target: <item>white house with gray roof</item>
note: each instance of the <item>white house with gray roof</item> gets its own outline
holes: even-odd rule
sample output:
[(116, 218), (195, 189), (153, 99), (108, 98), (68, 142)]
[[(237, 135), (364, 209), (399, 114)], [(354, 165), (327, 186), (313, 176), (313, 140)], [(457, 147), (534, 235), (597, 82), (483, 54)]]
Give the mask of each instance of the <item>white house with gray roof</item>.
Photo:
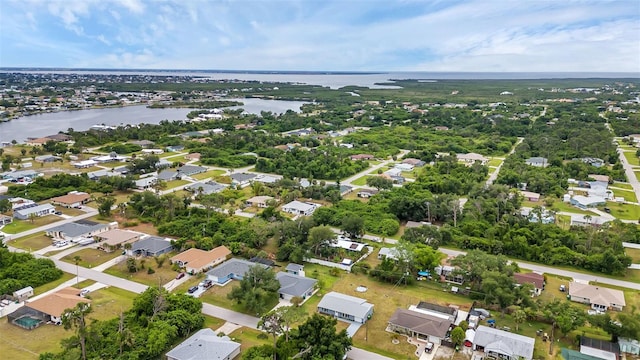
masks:
[(138, 256), (146, 256), (144, 257), (158, 256), (167, 253), (174, 249), (170, 239), (154, 236), (147, 236), (133, 243), (130, 249), (127, 251), (129, 255)]
[(20, 220), (27, 220), (31, 216), (39, 217), (54, 214), (56, 208), (50, 204), (35, 205), (35, 206), (24, 207), (24, 208), (18, 210), (14, 210), (13, 217)]
[(240, 355), (240, 344), (233, 341), (227, 336), (220, 336), (213, 330), (209, 328), (205, 328), (200, 330), (165, 354), (168, 360), (198, 360), (202, 359), (223, 360), (231, 360)]
[(257, 266), (261, 266), (265, 268), (269, 268), (269, 266), (240, 259), (230, 259), (215, 267), (207, 272), (207, 278), (220, 285), (226, 284), (229, 280), (242, 280), (247, 271), (252, 267)]
[(372, 316), (374, 305), (369, 303), (364, 299), (359, 298), (335, 292), (329, 292), (322, 298), (317, 307), (319, 313), (331, 316), (344, 321), (359, 323), (365, 323)]
[(285, 212), (296, 215), (310, 216), (320, 205), (312, 203), (302, 202), (295, 200), (283, 206), (282, 209)]
[(535, 342), (534, 338), (528, 337), (497, 329), (482, 325), (477, 328), (473, 342), (473, 350), (482, 351), (487, 355), (497, 358), (504, 358), (512, 360), (524, 359), (529, 360), (533, 359), (533, 354)]
[(235, 173), (230, 175), (232, 185), (237, 186), (243, 187), (243, 188), (250, 185), (251, 181), (257, 176), (256, 174), (244, 173)]
[(188, 185), (183, 189), (192, 192), (197, 195), (199, 194), (206, 195), (217, 193), (225, 189), (228, 185), (218, 183), (214, 181), (210, 181), (206, 182), (199, 182)]
[(46, 235), (53, 238), (69, 240), (73, 242), (81, 240), (83, 238), (87, 238), (100, 233), (113, 229), (117, 229), (119, 223), (115, 222), (107, 224), (99, 223), (88, 220), (78, 220), (78, 221), (67, 223), (52, 228), (46, 231)]
[(276, 278), (280, 283), (280, 288), (278, 291), (280, 298), (286, 300), (290, 300), (294, 297), (299, 297), (303, 299), (306, 299), (312, 295), (318, 280), (301, 276), (286, 272), (279, 272), (276, 274)]

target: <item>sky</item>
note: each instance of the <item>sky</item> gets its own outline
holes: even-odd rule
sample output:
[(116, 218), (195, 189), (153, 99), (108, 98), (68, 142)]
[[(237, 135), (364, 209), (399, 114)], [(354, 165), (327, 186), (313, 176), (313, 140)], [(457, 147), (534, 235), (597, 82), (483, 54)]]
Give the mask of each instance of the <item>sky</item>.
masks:
[(502, 0), (335, 0), (5, 0), (0, 0), (0, 67), (26, 67), (239, 70), (326, 71), (545, 72), (640, 72), (640, 1)]

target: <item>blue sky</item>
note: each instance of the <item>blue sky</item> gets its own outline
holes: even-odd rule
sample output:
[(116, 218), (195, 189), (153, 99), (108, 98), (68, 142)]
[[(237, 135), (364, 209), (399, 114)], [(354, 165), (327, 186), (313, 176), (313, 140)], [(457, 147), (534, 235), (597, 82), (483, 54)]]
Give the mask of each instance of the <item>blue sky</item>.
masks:
[(0, 67), (48, 67), (190, 69), (373, 71), (511, 71), (519, 72), (554, 71), (640, 72), (640, 1), (500, 0), (439, 1), (413, 0), (304, 0), (297, 1), (259, 0), (0, 0)]

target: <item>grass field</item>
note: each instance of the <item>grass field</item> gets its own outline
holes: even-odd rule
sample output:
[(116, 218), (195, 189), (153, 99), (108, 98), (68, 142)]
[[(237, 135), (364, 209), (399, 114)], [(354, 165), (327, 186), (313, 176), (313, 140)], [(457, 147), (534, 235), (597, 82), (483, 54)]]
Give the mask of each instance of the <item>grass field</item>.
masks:
[(505, 160), (501, 159), (494, 158), (488, 161), (487, 165), (491, 167), (496, 167), (500, 165), (500, 164)]
[(48, 237), (41, 233), (25, 236), (9, 243), (10, 245), (24, 250), (33, 251), (41, 249), (48, 246), (52, 245), (52, 239)]
[(635, 263), (640, 263), (640, 249), (626, 248), (625, 249), (625, 253), (632, 258), (632, 262)]
[[(637, 221), (640, 217), (640, 206), (636, 205), (628, 204), (622, 204), (610, 201), (607, 201), (606, 207), (610, 209), (610, 213), (614, 216), (619, 219), (628, 220), (635, 220)], [(599, 207), (600, 211), (604, 209), (604, 207)]]
[(636, 156), (635, 152), (630, 151), (626, 151), (623, 153), (625, 157), (630, 164), (631, 165), (636, 166), (640, 166), (640, 159)]
[(222, 175), (226, 173), (226, 171), (222, 170), (211, 170), (209, 171), (191, 176), (191, 178), (198, 180), (202, 180), (204, 179)]
[(360, 177), (356, 179), (353, 181), (352, 182), (353, 185), (362, 186), (367, 186), (366, 181), (369, 176), (370, 175), (366, 175), (361, 177)]
[[(145, 261), (145, 269), (140, 269), (134, 273), (130, 273), (127, 268), (126, 261), (120, 263), (105, 270), (104, 272), (118, 277), (134, 281), (151, 286), (155, 286), (162, 285), (170, 281), (176, 277), (177, 272), (171, 269), (171, 266), (167, 260), (164, 264), (162, 268), (159, 268), (153, 258), (147, 258)], [(150, 266), (156, 272), (153, 274), (148, 274), (148, 269)], [(138, 266), (140, 266), (140, 262), (138, 262)], [(167, 256), (172, 256), (171, 254)]]
[(186, 180), (172, 180), (167, 182), (166, 183), (166, 189), (172, 189), (178, 187), (182, 185), (189, 184), (190, 182)]
[(2, 231), (9, 234), (16, 234), (25, 231), (33, 229), (59, 221), (63, 219), (56, 215), (46, 215), (48, 216), (38, 217), (33, 220), (33, 222), (30, 220), (14, 220), (12, 223), (5, 225)]
[(108, 253), (104, 251), (99, 250), (92, 248), (86, 248), (63, 257), (61, 260), (71, 264), (75, 264), (74, 257), (79, 256), (80, 258), (79, 265), (83, 267), (90, 268), (94, 267), (113, 259), (120, 255), (121, 255), (121, 251), (115, 251)]
[(243, 352), (250, 348), (255, 346), (268, 345), (273, 345), (273, 339), (271, 336), (261, 339), (257, 337), (263, 332), (261, 331), (244, 327), (242, 327), (227, 335), (234, 341), (241, 343), (241, 352)]
[(627, 201), (637, 203), (638, 201), (634, 191), (629, 191), (616, 189), (610, 188), (611, 191), (613, 191), (615, 197), (622, 197)]
[(621, 189), (632, 190), (633, 190), (632, 186), (628, 183), (618, 182), (616, 182), (610, 186), (616, 187)]

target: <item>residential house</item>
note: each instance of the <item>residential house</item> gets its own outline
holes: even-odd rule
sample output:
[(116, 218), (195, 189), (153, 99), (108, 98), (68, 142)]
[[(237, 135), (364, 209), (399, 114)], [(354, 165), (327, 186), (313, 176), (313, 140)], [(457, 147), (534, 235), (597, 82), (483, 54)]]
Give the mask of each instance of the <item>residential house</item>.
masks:
[(93, 160), (99, 163), (118, 162), (123, 162), (129, 160), (129, 156), (120, 155), (115, 152), (112, 152), (107, 155), (104, 155), (91, 157), (91, 160)]
[(17, 299), (18, 302), (22, 302), (25, 301), (30, 297), (34, 295), (34, 291), (33, 287), (29, 286), (26, 287), (13, 292), (13, 297)]
[(462, 285), (464, 282), (464, 275), (454, 273), (458, 270), (454, 267), (446, 265), (439, 265), (434, 268), (435, 273), (439, 275), (442, 281), (443, 281), (459, 285)]
[(588, 174), (588, 178), (592, 179), (597, 182), (603, 183), (605, 186), (608, 185), (610, 178), (608, 175), (590, 174)]
[(587, 215), (581, 215), (578, 214), (570, 216), (570, 226), (592, 226), (597, 227), (601, 226), (606, 223), (611, 221), (611, 219), (602, 216), (598, 216), (594, 215), (593, 216)]
[(6, 172), (2, 174), (2, 178), (11, 182), (29, 182), (33, 180), (40, 175), (40, 174), (33, 170), (18, 170), (10, 172)]
[(155, 148), (151, 148), (153, 149), (143, 149), (141, 152), (146, 155), (159, 155), (164, 153), (164, 150)]
[(253, 181), (260, 182), (264, 184), (273, 184), (281, 180), (282, 178), (281, 176), (277, 176), (265, 174), (258, 174), (253, 180)]
[(525, 160), (526, 165), (537, 167), (545, 167), (549, 165), (548, 159), (543, 157), (531, 157)]
[(215, 283), (222, 285), (232, 280), (242, 280), (244, 276), (249, 270), (251, 267), (258, 266), (265, 268), (269, 268), (269, 266), (245, 260), (233, 258), (221, 264), (207, 272), (207, 278)]
[(423, 301), (419, 301), (418, 305), (410, 305), (409, 310), (418, 312), (426, 314), (432, 316), (440, 318), (449, 320), (451, 323), (456, 324), (456, 320), (458, 316), (458, 308), (451, 306), (444, 306), (437, 304), (427, 302)]
[(466, 154), (457, 154), (456, 156), (457, 160), (462, 162), (468, 165), (471, 165), (477, 162), (478, 162), (482, 165), (486, 165), (489, 159), (480, 154), (474, 153), (468, 153)]
[(153, 141), (145, 140), (131, 140), (133, 141), (129, 141), (129, 143), (140, 146), (143, 148), (149, 148), (154, 145), (154, 143)]
[(88, 172), (87, 175), (90, 180), (98, 180), (103, 177), (123, 177), (122, 173), (117, 172), (108, 170), (106, 169), (102, 169), (100, 170), (95, 171), (91, 172)]
[(541, 194), (533, 192), (527, 191), (520, 191), (518, 192), (522, 195), (525, 200), (533, 202), (537, 202), (540, 200)]
[(52, 204), (62, 206), (68, 208), (79, 208), (91, 200), (91, 195), (84, 192), (72, 191), (65, 195), (56, 197), (50, 199)]
[(532, 295), (539, 296), (544, 289), (545, 283), (543, 275), (536, 273), (514, 273), (513, 276), (516, 283), (520, 285), (529, 284), (533, 285)]
[(199, 153), (192, 153), (185, 155), (184, 158), (189, 161), (199, 161), (201, 157), (201, 154)]
[(402, 162), (404, 163), (396, 164), (395, 163), (394, 168), (398, 169), (404, 172), (411, 171), (414, 169), (414, 165), (406, 163)]
[(43, 138), (30, 138), (25, 141), (25, 145), (32, 146), (41, 146), (45, 144), (46, 142), (52, 140), (45, 137), (41, 137)]
[(607, 360), (616, 360), (620, 359), (620, 348), (619, 344), (603, 340), (594, 339), (583, 335), (580, 338), (580, 353), (586, 355), (594, 356), (600, 359)]
[(213, 330), (209, 328), (205, 328), (198, 331), (170, 351), (166, 353), (167, 360), (198, 360), (203, 359), (228, 360), (232, 360), (239, 356), (241, 348), (240, 343), (234, 342), (227, 336), (220, 336)]
[(86, 160), (78, 161), (73, 162), (73, 166), (78, 169), (83, 169), (88, 168), (94, 166), (95, 166), (99, 163), (94, 160), (88, 159), (90, 160)]
[(404, 158), (402, 162), (403, 164), (407, 164), (411, 165), (415, 167), (421, 167), (427, 164), (426, 163), (426, 162), (419, 159), (413, 158)]
[(329, 292), (323, 296), (317, 307), (319, 313), (331, 316), (341, 320), (363, 324), (370, 319), (373, 314), (374, 305), (369, 303), (364, 299), (359, 298), (335, 292)]
[(599, 311), (604, 311), (611, 309), (622, 311), (626, 304), (624, 294), (622, 291), (603, 287), (580, 283), (574, 281), (569, 284), (569, 296), (571, 301), (590, 304), (592, 309)]
[(197, 174), (206, 172), (208, 169), (205, 167), (198, 166), (192, 165), (183, 165), (177, 169), (177, 172), (182, 176), (192, 176)]
[(170, 239), (154, 236), (147, 236), (133, 243), (131, 247), (128, 251), (128, 255), (138, 256), (153, 257), (168, 253), (173, 250), (173, 246)]
[(599, 357), (589, 355), (580, 353), (579, 351), (572, 350), (564, 348), (561, 348), (561, 355), (564, 360), (604, 360)]
[(179, 152), (184, 150), (186, 148), (182, 145), (175, 145), (171, 146), (168, 146), (164, 149), (168, 152)]
[(305, 276), (304, 267), (303, 265), (293, 263), (289, 263), (284, 270), (288, 273), (301, 276)]
[(428, 222), (421, 222), (411, 221), (407, 221), (406, 226), (405, 224), (405, 229), (412, 228), (416, 228), (424, 226), (431, 226), (432, 224)]
[(50, 321), (54, 323), (61, 323), (61, 317), (66, 309), (74, 308), (79, 302), (91, 303), (91, 300), (80, 296), (80, 290), (72, 287), (67, 287), (44, 296), (36, 300), (29, 301), (25, 304), (24, 308), (35, 311), (39, 318), (46, 322)]
[(55, 207), (50, 204), (43, 204), (41, 205), (33, 204), (31, 205), (24, 206), (17, 210), (13, 210), (13, 217), (20, 220), (26, 220), (33, 216), (38, 217), (50, 215), (55, 213)]
[(179, 175), (178, 171), (167, 169), (166, 169), (159, 171), (156, 177), (157, 181), (163, 181), (165, 182), (180, 179), (180, 175)]
[(107, 224), (99, 223), (88, 220), (78, 220), (73, 222), (68, 223), (53, 227), (46, 231), (46, 235), (55, 239), (62, 239), (76, 242), (84, 238), (89, 238), (101, 233), (118, 227), (118, 223), (114, 222)]
[(362, 188), (364, 189), (360, 189), (357, 194), (357, 197), (362, 198), (369, 198), (374, 195), (378, 193), (379, 191), (375, 189), (370, 189)]
[(276, 278), (280, 283), (280, 288), (278, 291), (280, 298), (286, 300), (290, 300), (295, 297), (306, 299), (312, 295), (318, 280), (286, 272), (279, 272), (276, 274)]
[(341, 248), (347, 250), (347, 251), (360, 252), (365, 248), (366, 244), (350, 241), (350, 240), (346, 238), (342, 238), (338, 237), (339, 238), (333, 241), (329, 244), (332, 247), (337, 248)]
[(620, 347), (620, 351), (627, 354), (636, 355), (636, 356), (640, 355), (640, 339), (637, 340), (625, 338), (618, 338), (618, 344)]
[(599, 158), (585, 157), (587, 158), (584, 158), (578, 159), (584, 163), (588, 164), (597, 168), (603, 167), (606, 164), (604, 160)]
[(151, 188), (156, 184), (158, 180), (156, 176), (149, 176), (135, 181), (135, 185), (137, 189), (142, 190), (146, 190)]
[(375, 157), (373, 155), (369, 154), (357, 154), (355, 155), (351, 155), (350, 158), (352, 161), (363, 160), (373, 160)]
[(0, 215), (0, 226), (6, 225), (11, 223), (13, 220), (14, 219), (10, 216), (5, 215), (1, 214)]
[(596, 196), (592, 196), (574, 195), (570, 200), (570, 204), (582, 209), (594, 208), (598, 206), (606, 205), (606, 200), (604, 197)]
[(185, 268), (188, 273), (193, 274), (199, 273), (210, 269), (223, 262), (231, 255), (231, 251), (226, 246), (219, 246), (211, 250), (207, 251), (195, 248), (191, 248), (175, 256), (170, 259), (171, 263), (175, 263), (181, 268)]
[(246, 173), (235, 173), (230, 175), (231, 180), (231, 184), (236, 187), (239, 186), (242, 188), (249, 186), (252, 180), (257, 176), (256, 174)]
[(307, 202), (302, 202), (295, 200), (283, 206), (282, 209), (285, 212), (296, 215), (310, 216), (321, 205)]
[(260, 208), (267, 208), (270, 201), (275, 200), (273, 197), (269, 196), (255, 196), (246, 200), (246, 205), (249, 206)]
[(56, 161), (62, 161), (62, 159), (60, 156), (48, 155), (39, 155), (41, 156), (37, 156), (33, 159), (37, 162), (42, 163), (52, 163)]
[(517, 359), (532, 360), (535, 342), (534, 338), (529, 337), (481, 325), (477, 329), (473, 341), (473, 351), (482, 351), (488, 356), (500, 359), (519, 360)]
[(378, 253), (378, 259), (384, 260), (382, 259), (398, 260), (399, 256), (398, 252), (396, 248), (390, 248), (384, 247), (380, 249)]
[(198, 195), (198, 194), (207, 195), (219, 192), (225, 189), (228, 185), (218, 183), (214, 181), (210, 181), (206, 182), (200, 182), (187, 185), (184, 189)]
[(94, 239), (101, 244), (101, 248), (107, 252), (111, 252), (121, 248), (125, 245), (133, 243), (137, 241), (141, 238), (143, 234), (126, 230), (113, 229), (94, 235)]
[(401, 176), (403, 170), (402, 170), (398, 168), (392, 168), (388, 170), (383, 173), (387, 175), (393, 177)]
[(398, 308), (388, 321), (388, 330), (415, 338), (419, 340), (431, 342), (439, 345), (446, 337), (452, 325), (451, 320), (415, 311)]
[(285, 132), (281, 133), (284, 135), (295, 136), (308, 136), (316, 132), (315, 131), (313, 128), (304, 128), (302, 129), (298, 129)]

